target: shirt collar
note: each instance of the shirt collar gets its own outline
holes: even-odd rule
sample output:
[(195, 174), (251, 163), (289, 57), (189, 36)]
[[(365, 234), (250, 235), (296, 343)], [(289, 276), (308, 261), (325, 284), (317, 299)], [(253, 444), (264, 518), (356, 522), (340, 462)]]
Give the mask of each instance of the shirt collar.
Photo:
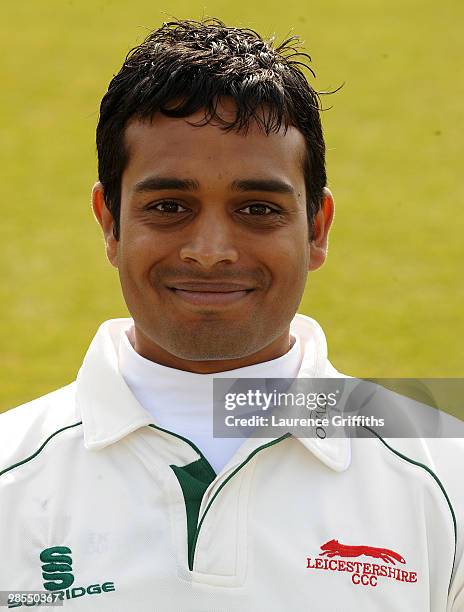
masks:
[[(83, 424), (85, 447), (90, 450), (96, 450), (106, 447), (138, 429), (153, 423), (153, 417), (141, 406), (120, 374), (118, 359), (118, 349), (121, 336), (132, 322), (129, 318), (109, 320), (102, 324), (89, 347), (77, 377), (77, 391), (76, 395), (77, 409), (81, 416)], [(298, 313), (292, 322), (291, 332), (299, 337), (303, 354), (299, 377), (323, 377), (340, 376), (327, 360), (327, 350), (325, 337), (321, 328), (314, 320)], [(302, 445), (327, 466), (337, 471), (342, 471), (348, 468), (350, 461), (350, 440), (346, 438), (333, 438), (321, 440), (314, 438), (299, 438)], [(261, 446), (265, 441), (258, 439), (246, 441), (247, 451), (251, 452), (252, 448)]]

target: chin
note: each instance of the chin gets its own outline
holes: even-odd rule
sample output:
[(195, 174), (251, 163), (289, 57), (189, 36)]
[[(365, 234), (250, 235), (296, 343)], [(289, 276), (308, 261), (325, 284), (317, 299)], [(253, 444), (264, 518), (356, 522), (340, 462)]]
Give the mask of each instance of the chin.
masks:
[(242, 358), (252, 354), (261, 348), (253, 336), (253, 329), (248, 327), (239, 329), (231, 324), (215, 326), (210, 323), (205, 325), (178, 328), (174, 330), (163, 330), (163, 339), (159, 338), (159, 345), (165, 350), (178, 358), (193, 361), (217, 361)]

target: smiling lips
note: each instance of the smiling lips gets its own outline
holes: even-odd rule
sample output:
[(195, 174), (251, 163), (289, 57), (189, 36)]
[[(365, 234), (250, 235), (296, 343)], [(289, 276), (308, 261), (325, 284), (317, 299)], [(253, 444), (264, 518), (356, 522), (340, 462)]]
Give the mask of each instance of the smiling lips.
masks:
[(241, 284), (229, 283), (193, 282), (176, 282), (175, 286), (168, 287), (176, 296), (186, 302), (196, 305), (221, 306), (229, 305), (242, 299), (249, 295), (255, 289)]

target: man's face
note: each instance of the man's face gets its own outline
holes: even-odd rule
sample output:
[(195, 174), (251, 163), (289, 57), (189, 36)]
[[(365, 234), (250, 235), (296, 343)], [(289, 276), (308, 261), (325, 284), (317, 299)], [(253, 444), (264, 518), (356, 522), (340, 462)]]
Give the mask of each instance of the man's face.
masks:
[[(205, 112), (201, 111), (187, 119), (170, 118), (158, 113), (151, 122), (132, 121), (126, 129), (125, 138), (129, 159), (121, 184), (120, 238), (117, 242), (107, 229), (107, 252), (112, 263), (118, 268), (125, 301), (134, 320), (139, 351), (149, 358), (161, 350), (179, 359), (199, 362), (238, 359), (257, 354), (286, 338), (288, 350), (289, 324), (300, 303), (311, 258), (306, 211), (306, 195), (302, 164), (305, 147), (304, 136), (295, 128), (266, 136), (254, 123), (246, 134), (221, 130), (217, 125), (193, 126), (188, 123), (202, 120)], [(234, 108), (222, 105), (222, 114), (228, 117)]]

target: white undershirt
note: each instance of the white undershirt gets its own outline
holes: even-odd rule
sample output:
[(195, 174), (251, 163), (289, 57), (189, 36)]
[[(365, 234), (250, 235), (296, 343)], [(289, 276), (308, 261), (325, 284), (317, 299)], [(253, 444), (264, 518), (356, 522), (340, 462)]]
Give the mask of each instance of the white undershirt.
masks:
[(199, 374), (167, 367), (151, 361), (138, 354), (133, 347), (129, 339), (133, 333), (132, 327), (121, 334), (119, 349), (119, 370), (125, 381), (138, 401), (153, 417), (157, 425), (187, 438), (199, 448), (218, 474), (243, 442), (245, 438), (213, 438), (213, 377), (230, 378), (296, 378), (302, 359), (300, 339), (292, 334), (293, 345), (287, 353), (277, 359), (220, 373), (210, 374)]

